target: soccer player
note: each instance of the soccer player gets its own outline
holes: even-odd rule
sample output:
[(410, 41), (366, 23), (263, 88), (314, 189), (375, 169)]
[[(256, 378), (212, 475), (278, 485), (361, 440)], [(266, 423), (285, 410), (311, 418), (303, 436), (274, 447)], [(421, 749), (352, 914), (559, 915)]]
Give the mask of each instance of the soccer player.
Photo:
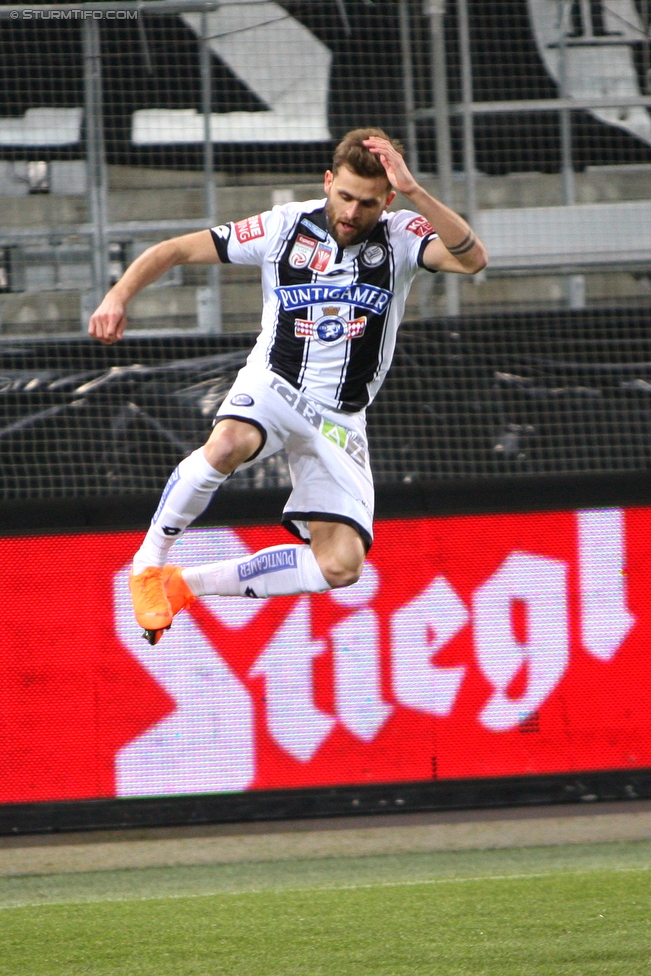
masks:
[[(126, 308), (135, 294), (177, 264), (236, 262), (261, 266), (263, 293), (262, 329), (248, 360), (217, 412), (214, 428), (205, 445), (186, 457), (172, 473), (142, 545), (134, 557), (130, 583), (136, 618), (153, 644), (170, 625), (175, 613), (199, 596), (210, 594), (257, 597), (324, 591), (356, 583), (372, 540), (374, 497), (365, 430), (365, 410), (375, 397), (389, 368), (409, 288), (418, 269), (474, 274), (487, 265), (486, 249), (463, 218), (424, 191), (407, 167), (401, 145), (377, 128), (350, 131), (338, 145), (324, 180), (325, 199), (289, 203), (243, 220), (169, 240), (150, 247), (133, 262), (90, 319), (89, 334), (108, 344), (121, 339), (127, 323)], [(218, 487), (235, 471), (285, 448), (293, 485), (281, 522), (306, 545), (278, 545), (244, 558), (227, 560), (183, 570), (166, 564), (169, 548), (205, 509)], [(412, 203), (414, 209), (386, 212), (398, 191)]]

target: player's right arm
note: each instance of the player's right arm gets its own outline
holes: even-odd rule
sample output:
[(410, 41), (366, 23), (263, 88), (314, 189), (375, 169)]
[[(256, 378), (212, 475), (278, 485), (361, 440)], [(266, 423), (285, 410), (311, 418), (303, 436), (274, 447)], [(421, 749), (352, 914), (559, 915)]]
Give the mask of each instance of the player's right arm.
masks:
[(167, 240), (150, 247), (135, 259), (116, 284), (112, 287), (90, 319), (88, 333), (107, 345), (121, 339), (127, 324), (126, 311), (129, 301), (141, 290), (159, 278), (174, 266), (193, 263), (214, 264), (220, 261), (211, 232), (205, 230)]

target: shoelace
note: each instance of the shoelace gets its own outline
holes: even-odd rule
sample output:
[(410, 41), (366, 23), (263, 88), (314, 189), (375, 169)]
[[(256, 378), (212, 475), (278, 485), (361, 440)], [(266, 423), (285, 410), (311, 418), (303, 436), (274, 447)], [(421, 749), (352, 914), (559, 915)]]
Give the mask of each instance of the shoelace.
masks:
[(165, 604), (168, 602), (165, 593), (163, 584), (159, 570), (145, 570), (141, 585), (141, 598), (146, 610), (154, 610), (167, 609)]

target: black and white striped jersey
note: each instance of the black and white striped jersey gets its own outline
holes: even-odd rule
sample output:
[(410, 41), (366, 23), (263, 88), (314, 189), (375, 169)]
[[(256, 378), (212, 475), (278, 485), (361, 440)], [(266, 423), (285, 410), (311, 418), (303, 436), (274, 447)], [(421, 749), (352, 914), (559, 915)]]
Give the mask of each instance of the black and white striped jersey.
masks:
[(437, 235), (425, 218), (411, 211), (386, 212), (364, 242), (342, 249), (328, 233), (324, 200), (288, 203), (255, 216), (211, 230), (220, 259), (223, 263), (252, 264), (261, 266), (263, 295), (262, 330), (248, 361), (273, 371), (321, 404), (347, 412), (361, 411), (375, 398), (392, 361), (397, 334), (411, 283), (422, 262), (424, 248)]

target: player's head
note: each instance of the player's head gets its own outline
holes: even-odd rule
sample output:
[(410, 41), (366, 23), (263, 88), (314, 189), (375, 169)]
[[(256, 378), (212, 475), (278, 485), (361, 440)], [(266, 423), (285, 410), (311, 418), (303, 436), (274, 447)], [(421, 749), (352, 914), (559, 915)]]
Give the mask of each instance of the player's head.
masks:
[(396, 140), (391, 140), (383, 130), (376, 128), (363, 128), (353, 130), (344, 137), (335, 149), (332, 170), (326, 171), (324, 185), (328, 200), (326, 207), (330, 233), (341, 247), (353, 245), (366, 238), (378, 221), (383, 211), (394, 199), (395, 195), (380, 159), (364, 145), (364, 141), (372, 136), (389, 140), (400, 153), (404, 154), (402, 147)]
[(336, 147), (333, 158), (332, 171), (335, 176), (343, 165), (360, 177), (371, 178), (382, 178), (390, 190), (390, 184), (383, 165), (378, 156), (370, 151), (364, 144), (365, 140), (374, 137), (387, 140), (404, 158), (404, 148), (398, 140), (392, 139), (380, 128), (368, 127), (355, 129), (348, 132)]

